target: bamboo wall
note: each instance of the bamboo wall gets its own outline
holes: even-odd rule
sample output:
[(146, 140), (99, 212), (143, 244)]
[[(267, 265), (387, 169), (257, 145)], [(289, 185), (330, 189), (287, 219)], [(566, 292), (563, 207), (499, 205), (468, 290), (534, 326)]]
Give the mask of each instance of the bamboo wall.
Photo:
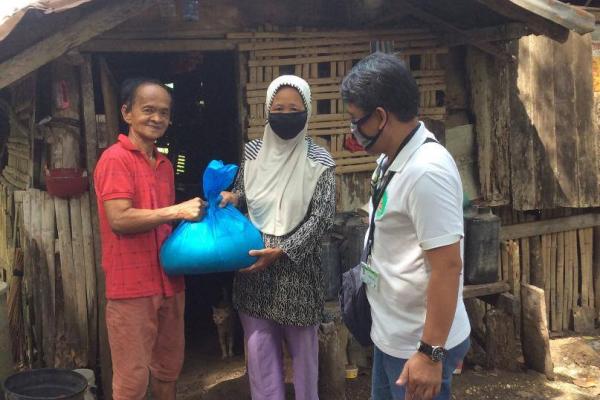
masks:
[(72, 368), (95, 365), (98, 320), (96, 280), (90, 197), (86, 192), (82, 197), (68, 200), (51, 197), (47, 192), (30, 189), (22, 193), (23, 222), (20, 241), (24, 251), (24, 291), (26, 323), (28, 339), (26, 353), (28, 357), (27, 364)]
[[(583, 312), (597, 317), (600, 312), (600, 227), (585, 223), (581, 229), (561, 228), (557, 226), (554, 233), (544, 234), (535, 234), (525, 237), (504, 240), (500, 243), (499, 278), (510, 283), (512, 293), (519, 299), (521, 283), (531, 284), (544, 289), (545, 294), (548, 328), (555, 332), (574, 330), (574, 314)], [(523, 223), (537, 221), (549, 221), (577, 216), (584, 221), (599, 210), (586, 213), (586, 210), (557, 209), (544, 211), (539, 216), (512, 211), (507, 206), (494, 211), (501, 216), (503, 226), (508, 228)]]
[(443, 119), (446, 111), (443, 102), (443, 94), (446, 88), (444, 70), (440, 63), (439, 56), (447, 53), (449, 48), (439, 45), (439, 39), (432, 33), (423, 29), (408, 29), (357, 31), (307, 31), (281, 32), (275, 27), (268, 25), (255, 32), (232, 33), (227, 35), (228, 39), (249, 41), (238, 45), (238, 49), (245, 54), (241, 82), (243, 86), (248, 140), (262, 137), (265, 123), (264, 103), (267, 87), (274, 78), (284, 74), (295, 74), (307, 80), (311, 86), (313, 111), (308, 133), (320, 145), (326, 148), (333, 156), (337, 164), (336, 173), (341, 174), (373, 171), (377, 157), (368, 155), (365, 151), (352, 151), (345, 147), (345, 141), (349, 134), (349, 123), (340, 94), (340, 85), (343, 78), (351, 69), (354, 64), (378, 48), (389, 46), (410, 68), (418, 83), (421, 95), (420, 118)]

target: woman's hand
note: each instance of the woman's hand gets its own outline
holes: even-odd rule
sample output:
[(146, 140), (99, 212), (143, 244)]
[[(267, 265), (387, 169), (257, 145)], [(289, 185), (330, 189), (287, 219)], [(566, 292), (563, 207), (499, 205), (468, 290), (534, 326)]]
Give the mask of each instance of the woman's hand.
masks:
[(249, 267), (241, 270), (239, 271), (243, 273), (248, 273), (262, 271), (277, 261), (283, 254), (283, 250), (280, 248), (267, 248), (260, 250), (251, 250), (248, 255), (255, 257), (259, 257), (256, 263)]
[(219, 206), (222, 208), (226, 207), (228, 204), (232, 204), (236, 207), (238, 206), (239, 200), (239, 195), (233, 192), (224, 191), (220, 193), (222, 199)]

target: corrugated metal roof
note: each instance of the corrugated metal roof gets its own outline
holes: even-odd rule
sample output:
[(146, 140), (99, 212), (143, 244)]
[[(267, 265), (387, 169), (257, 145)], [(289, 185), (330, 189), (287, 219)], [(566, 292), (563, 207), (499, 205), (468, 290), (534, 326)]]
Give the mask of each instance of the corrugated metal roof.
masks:
[(29, 10), (38, 10), (46, 14), (57, 13), (76, 7), (82, 4), (89, 2), (93, 0), (10, 0), (12, 1), (0, 3), (0, 41), (2, 41), (14, 28)]

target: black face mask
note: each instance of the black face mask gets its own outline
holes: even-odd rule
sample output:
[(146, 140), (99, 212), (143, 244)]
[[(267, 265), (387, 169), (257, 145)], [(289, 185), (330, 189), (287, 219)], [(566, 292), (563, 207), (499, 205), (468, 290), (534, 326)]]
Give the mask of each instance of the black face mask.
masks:
[(270, 113), (269, 115), (268, 122), (274, 132), (282, 139), (289, 140), (297, 136), (302, 130), (306, 124), (307, 118), (307, 111), (301, 111), (303, 112), (279, 113)]

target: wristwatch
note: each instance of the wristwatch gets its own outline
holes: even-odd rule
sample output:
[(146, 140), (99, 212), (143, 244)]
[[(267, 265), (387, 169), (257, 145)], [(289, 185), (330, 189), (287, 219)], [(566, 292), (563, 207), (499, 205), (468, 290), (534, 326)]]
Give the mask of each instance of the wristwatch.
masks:
[(428, 356), (432, 361), (437, 362), (443, 361), (446, 359), (448, 351), (441, 346), (432, 346), (420, 340), (417, 347), (417, 351), (422, 353)]

